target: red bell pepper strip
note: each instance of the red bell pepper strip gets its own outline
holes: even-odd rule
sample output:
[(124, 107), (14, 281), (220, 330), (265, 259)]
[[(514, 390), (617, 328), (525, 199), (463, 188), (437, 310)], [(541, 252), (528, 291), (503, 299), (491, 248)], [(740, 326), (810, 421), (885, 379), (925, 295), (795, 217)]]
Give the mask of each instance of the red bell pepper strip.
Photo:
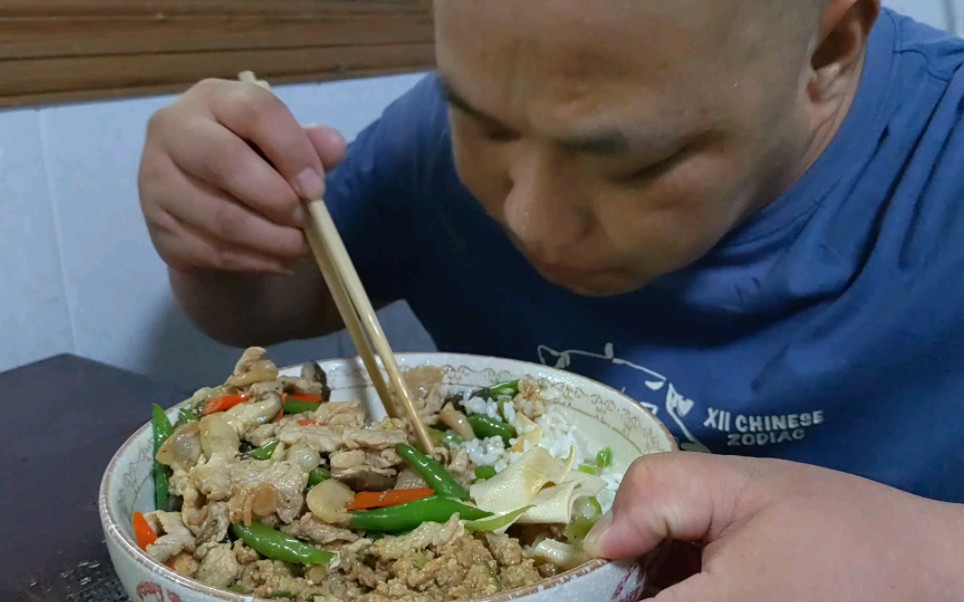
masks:
[(346, 510), (362, 510), (394, 506), (427, 498), (434, 495), (435, 491), (430, 488), (413, 488), (411, 489), (405, 489), (382, 491), (378, 492), (374, 491), (365, 491), (357, 493), (354, 499), (350, 504), (346, 506)]
[(150, 525), (142, 513), (136, 511), (132, 517), (132, 523), (136, 541), (142, 550), (146, 550), (148, 546), (156, 542), (158, 538), (156, 531)]

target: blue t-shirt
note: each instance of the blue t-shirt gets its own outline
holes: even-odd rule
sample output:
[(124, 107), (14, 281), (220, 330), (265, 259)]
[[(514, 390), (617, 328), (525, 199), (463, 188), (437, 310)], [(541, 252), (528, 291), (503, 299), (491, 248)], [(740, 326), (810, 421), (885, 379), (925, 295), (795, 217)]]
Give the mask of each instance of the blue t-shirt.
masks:
[(441, 350), (510, 357), (570, 369), (610, 384), (642, 402), (672, 429), (685, 449), (782, 458), (839, 469), (936, 499), (964, 502), (964, 71), (964, 42), (885, 10), (872, 34), (859, 92), (844, 126), (811, 170), (789, 191), (735, 231), (697, 263), (628, 295), (586, 299), (550, 284), (531, 268), (460, 182), (454, 168), (446, 106), (434, 76), (428, 76), (361, 134), (330, 178), (326, 198), (371, 295), (385, 300), (406, 299)]

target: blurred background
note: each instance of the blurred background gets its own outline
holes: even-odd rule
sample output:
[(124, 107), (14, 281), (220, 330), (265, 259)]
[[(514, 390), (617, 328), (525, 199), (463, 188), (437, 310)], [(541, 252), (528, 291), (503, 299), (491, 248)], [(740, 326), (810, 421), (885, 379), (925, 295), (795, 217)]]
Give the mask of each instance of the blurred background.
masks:
[[(115, 93), (83, 91), (76, 69), (85, 69), (84, 57), (65, 65), (54, 84), (42, 81), (41, 73), (57, 72), (57, 61), (74, 46), (50, 50), (47, 56), (29, 56), (27, 43), (16, 45), (18, 34), (9, 28), (14, 14), (0, 6), (0, 85), (0, 95), (9, 81), (22, 82), (24, 92), (9, 98), (0, 112), (0, 359), (0, 371), (66, 352), (126, 368), (187, 389), (222, 381), (239, 352), (214, 342), (195, 329), (177, 308), (169, 291), (165, 267), (151, 246), (138, 205), (136, 174), (146, 123), (152, 112), (174, 100), (173, 94), (154, 91), (183, 89), (183, 84), (153, 80), (146, 69), (134, 74), (129, 91), (137, 97), (103, 99)], [(320, 53), (305, 47), (303, 73), (273, 72), (270, 64), (258, 65), (261, 55), (237, 56), (239, 62), (270, 81), (314, 80), (276, 86), (275, 91), (304, 123), (327, 123), (351, 139), (392, 101), (415, 83), (425, 71), (425, 39), (406, 39), (393, 50), (383, 40), (373, 39), (369, 49), (352, 52), (366, 60), (354, 65), (334, 53), (327, 59), (335, 69), (307, 63)], [(943, 30), (964, 34), (964, 0), (887, 0), (883, 3)], [(403, 303), (382, 310), (382, 322), (396, 351), (432, 350), (433, 343)], [(280, 345), (270, 351), (279, 364), (354, 354), (352, 344), (344, 334)], [(365, 29), (386, 36), (399, 36), (383, 14), (381, 24)], [(143, 45), (146, 37), (130, 30), (124, 43)], [(19, 3), (39, 16), (44, 3)], [(238, 37), (246, 35), (236, 21), (226, 22)], [(412, 20), (395, 22), (411, 37)], [(415, 27), (423, 37), (428, 28), (423, 16)], [(298, 64), (299, 55), (289, 54), (285, 64)], [(197, 61), (185, 55), (183, 59), (197, 67)], [(72, 89), (52, 89), (64, 82)], [(345, 17), (358, 23), (358, 14)], [(5, 53), (5, 40), (14, 40)]]

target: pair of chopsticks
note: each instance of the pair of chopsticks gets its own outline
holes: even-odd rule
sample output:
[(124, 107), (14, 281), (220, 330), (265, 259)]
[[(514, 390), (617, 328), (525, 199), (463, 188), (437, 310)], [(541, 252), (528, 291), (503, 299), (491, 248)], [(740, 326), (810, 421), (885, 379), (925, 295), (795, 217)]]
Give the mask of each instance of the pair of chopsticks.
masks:
[[(426, 454), (431, 454), (434, 447), (425, 425), (419, 415), (407, 386), (404, 381), (392, 350), (330, 214), (323, 199), (306, 199), (311, 219), (306, 231), (308, 242), (339, 312), (388, 415), (394, 418), (407, 417), (411, 423), (419, 445)], [(255, 84), (270, 90), (270, 85), (249, 71), (239, 73), (239, 80)], [(388, 383), (384, 379), (376, 358), (376, 353), (388, 375)], [(402, 411), (397, 407), (400, 402)]]

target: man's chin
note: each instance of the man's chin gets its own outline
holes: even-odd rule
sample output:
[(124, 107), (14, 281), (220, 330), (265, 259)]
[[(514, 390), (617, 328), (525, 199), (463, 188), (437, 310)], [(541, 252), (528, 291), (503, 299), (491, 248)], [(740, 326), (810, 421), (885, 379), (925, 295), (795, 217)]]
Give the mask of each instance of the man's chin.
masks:
[(640, 289), (644, 285), (634, 282), (630, 282), (626, 279), (613, 276), (601, 276), (576, 280), (564, 279), (548, 274), (542, 273), (543, 277), (553, 284), (581, 296), (592, 297), (606, 297), (622, 295)]

